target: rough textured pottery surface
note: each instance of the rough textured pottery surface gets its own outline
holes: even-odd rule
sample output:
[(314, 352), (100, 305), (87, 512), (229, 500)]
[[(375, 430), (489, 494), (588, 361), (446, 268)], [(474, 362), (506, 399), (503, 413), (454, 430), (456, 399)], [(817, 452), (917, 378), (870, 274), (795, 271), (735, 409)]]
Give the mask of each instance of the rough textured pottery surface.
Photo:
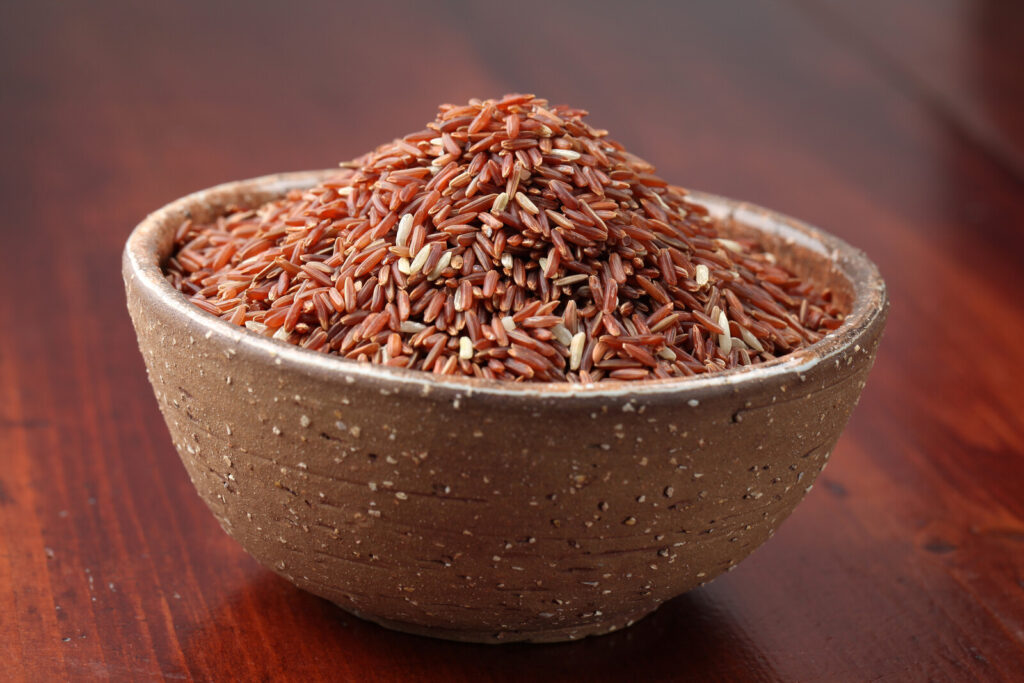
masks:
[(799, 221), (732, 200), (694, 193), (720, 219), (725, 234), (755, 234), (792, 269), (835, 289), (852, 309), (843, 327), (815, 345), (776, 361), (706, 377), (581, 387), (564, 384), (525, 385), (470, 379), (437, 379), (431, 374), (346, 361), (252, 334), (199, 310), (164, 280), (159, 264), (170, 252), (173, 232), (186, 216), (205, 221), (228, 206), (251, 206), (318, 181), (326, 172), (305, 172), (231, 183), (189, 195), (151, 214), (132, 233), (123, 256), (128, 305), (151, 382), (178, 452), (198, 492), (223, 528), (261, 563), (302, 588), (387, 627), (444, 638), (483, 642), (558, 641), (605, 633), (630, 625), (664, 602), (729, 570), (767, 539), (804, 496), (828, 460), (872, 366), (889, 305), (878, 269), (859, 251)]

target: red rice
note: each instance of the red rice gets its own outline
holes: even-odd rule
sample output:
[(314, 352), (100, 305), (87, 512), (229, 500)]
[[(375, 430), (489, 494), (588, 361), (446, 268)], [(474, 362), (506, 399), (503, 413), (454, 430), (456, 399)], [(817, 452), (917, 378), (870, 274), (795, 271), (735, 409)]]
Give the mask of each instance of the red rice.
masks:
[(185, 223), (175, 234), (175, 251), (165, 265), (167, 279), (201, 309), (257, 333), (351, 359), (434, 372), (519, 381), (591, 382), (692, 376), (767, 360), (814, 342), (842, 323), (843, 315), (828, 291), (819, 291), (784, 269), (753, 242), (721, 238), (705, 207), (686, 199), (686, 191), (654, 176), (654, 169), (584, 121), (585, 112), (526, 95), (509, 95), (501, 100), (471, 101), (465, 106), (444, 105), (426, 129), (387, 144), (348, 164), (328, 181), (252, 210), (231, 210), (210, 224)]

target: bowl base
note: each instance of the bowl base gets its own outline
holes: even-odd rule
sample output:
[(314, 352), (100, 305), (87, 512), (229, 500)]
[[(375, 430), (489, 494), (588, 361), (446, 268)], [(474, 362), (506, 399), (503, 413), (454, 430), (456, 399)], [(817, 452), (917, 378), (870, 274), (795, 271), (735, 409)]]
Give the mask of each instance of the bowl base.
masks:
[(361, 619), (375, 623), (387, 629), (414, 635), (461, 642), (489, 644), (524, 643), (553, 643), (574, 641), (588, 637), (604, 635), (627, 628), (653, 613), (660, 605), (648, 606), (636, 611), (582, 624), (545, 629), (527, 630), (476, 629), (472, 628), (461, 629), (453, 628), (430, 627), (418, 624), (375, 617), (347, 607), (341, 607), (347, 612)]

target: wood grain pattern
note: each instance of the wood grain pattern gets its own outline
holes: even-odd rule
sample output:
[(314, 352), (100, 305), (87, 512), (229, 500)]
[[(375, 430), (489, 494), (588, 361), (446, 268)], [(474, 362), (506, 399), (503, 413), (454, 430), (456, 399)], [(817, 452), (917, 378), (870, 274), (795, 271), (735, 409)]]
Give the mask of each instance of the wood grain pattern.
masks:
[[(1006, 27), (1021, 16), (1011, 2), (904, 3), (897, 13), (873, 12), (885, 30), (835, 3), (801, 0), (748, 2), (741, 14), (729, 3), (546, 3), (530, 0), (514, 12), (484, 3), (305, 3), (295, 16), (276, 2), (247, 3), (244, 11), (218, 3), (4, 3), (0, 8), (0, 236), (0, 679), (24, 680), (642, 680), (1013, 680), (1024, 667), (1024, 427), (1019, 397), (1024, 371), (1015, 348), (1024, 336), (1021, 141), (1020, 39)], [(683, 184), (761, 203), (819, 224), (870, 253), (889, 280), (894, 308), (875, 372), (819, 486), (766, 546), (728, 575), (671, 603), (629, 631), (570, 645), (488, 648), (397, 635), (353, 618), (262, 570), (225, 536), (195, 495), (175, 454), (147, 384), (124, 304), (117, 259), (128, 230), (147, 212), (193, 189), (273, 171), (325, 167), (429, 120), (438, 102), (524, 89), (591, 109), (593, 121)], [(934, 68), (934, 50), (963, 72)]]

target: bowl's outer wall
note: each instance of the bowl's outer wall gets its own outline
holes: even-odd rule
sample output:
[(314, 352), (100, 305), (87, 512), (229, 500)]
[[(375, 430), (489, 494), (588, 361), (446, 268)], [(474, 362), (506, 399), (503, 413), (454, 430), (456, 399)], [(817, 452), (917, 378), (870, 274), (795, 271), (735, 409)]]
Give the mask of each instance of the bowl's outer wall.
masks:
[[(356, 613), (392, 626), (471, 641), (560, 640), (622, 628), (667, 600), (730, 569), (766, 540), (799, 502), (825, 464), (857, 400), (874, 359), (887, 308), (883, 290), (876, 315), (845, 344), (818, 363), (744, 382), (675, 392), (625, 391), (577, 396), (479, 392), (401, 382), (349, 372), (350, 364), (340, 360), (329, 369), (293, 363), (274, 352), (242, 342), (247, 333), (225, 325), (215, 334), (201, 317), (167, 305), (168, 293), (143, 285), (126, 251), (125, 272), (128, 305), (151, 382), (176, 447), (197, 490), (226, 531), (263, 564), (301, 587)], [(173, 224), (182, 218), (173, 211), (149, 218)]]

